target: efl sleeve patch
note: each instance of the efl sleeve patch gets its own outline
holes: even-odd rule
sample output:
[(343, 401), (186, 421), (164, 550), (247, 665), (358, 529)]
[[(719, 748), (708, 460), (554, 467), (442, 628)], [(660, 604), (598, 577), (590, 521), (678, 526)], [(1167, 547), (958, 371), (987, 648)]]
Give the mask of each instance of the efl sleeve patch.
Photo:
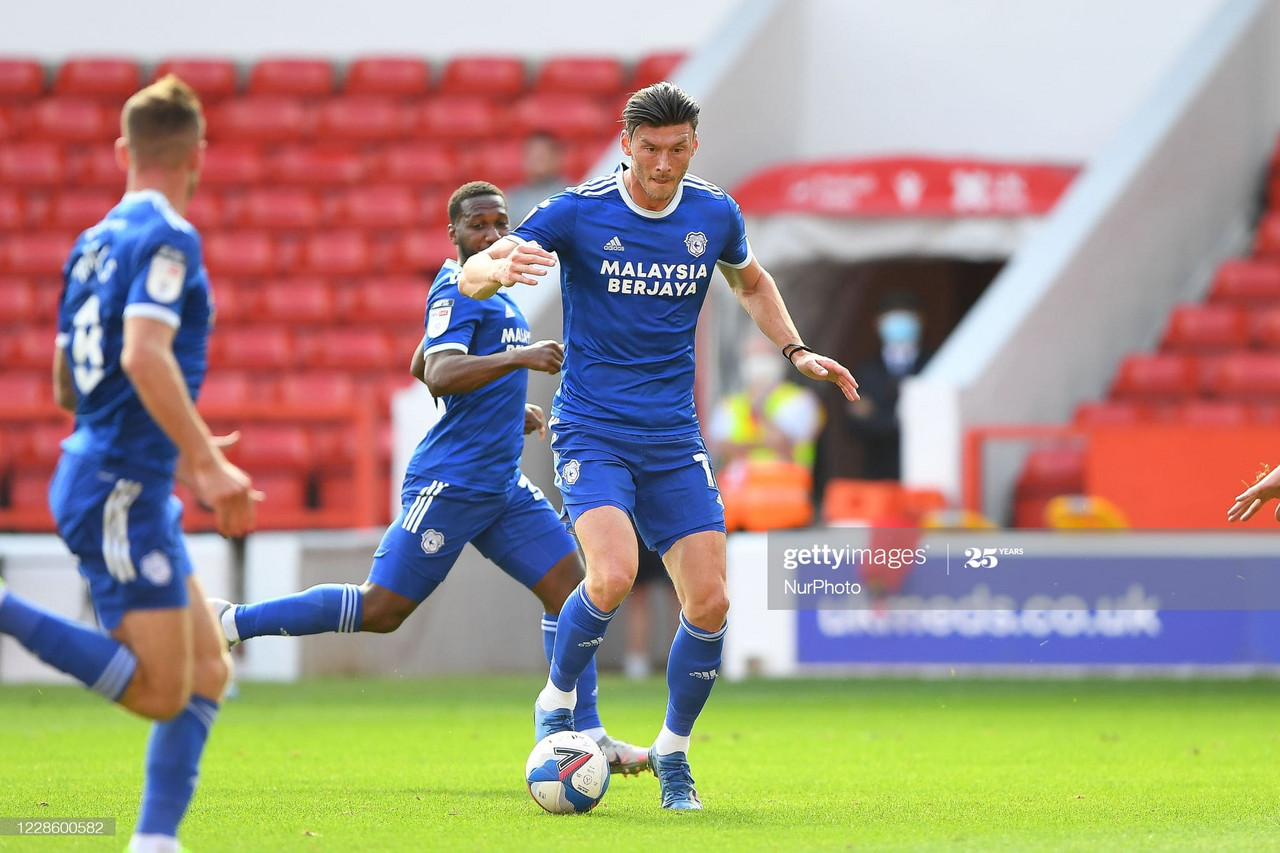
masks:
[(181, 296), (185, 280), (187, 261), (182, 252), (170, 246), (162, 246), (152, 257), (145, 284), (146, 293), (157, 302), (172, 303)]
[(448, 329), (452, 316), (454, 299), (442, 299), (432, 304), (428, 310), (428, 320), (426, 331), (429, 338), (438, 337)]

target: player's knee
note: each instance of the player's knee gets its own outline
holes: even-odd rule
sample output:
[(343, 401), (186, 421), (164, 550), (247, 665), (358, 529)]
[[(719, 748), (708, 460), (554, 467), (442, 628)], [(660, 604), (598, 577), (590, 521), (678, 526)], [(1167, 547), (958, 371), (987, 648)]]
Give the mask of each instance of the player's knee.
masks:
[(220, 697), (231, 679), (232, 665), (230, 655), (223, 649), (214, 653), (200, 657), (195, 661), (193, 677), (193, 692), (205, 696)]
[(729, 601), (726, 590), (719, 589), (704, 594), (685, 603), (684, 610), (686, 619), (696, 627), (706, 631), (715, 631), (725, 624), (729, 608)]
[(146, 679), (130, 686), (137, 688), (130, 692), (134, 695), (124, 697), (129, 700), (126, 704), (134, 712), (152, 720), (161, 721), (172, 719), (182, 712), (188, 703), (191, 695), (191, 680), (170, 674), (165, 674)]
[(635, 569), (617, 565), (592, 572), (585, 585), (588, 596), (592, 604), (602, 610), (611, 611), (620, 605), (630, 591), (635, 579)]
[(381, 633), (391, 633), (397, 630), (405, 620), (411, 611), (406, 611), (383, 604), (375, 604), (371, 607), (367, 601), (363, 612), (360, 630), (364, 632)]

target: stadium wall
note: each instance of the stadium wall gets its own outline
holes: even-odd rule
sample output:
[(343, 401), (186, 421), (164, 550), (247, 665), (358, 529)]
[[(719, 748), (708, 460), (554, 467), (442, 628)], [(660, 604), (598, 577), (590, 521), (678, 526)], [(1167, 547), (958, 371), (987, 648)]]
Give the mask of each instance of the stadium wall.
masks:
[[(900, 408), (904, 429), (904, 477), (914, 485), (938, 488), (955, 499), (960, 493), (962, 435), (967, 426), (984, 423), (1060, 422), (1067, 419), (1077, 401), (1102, 395), (1123, 353), (1152, 342), (1175, 301), (1199, 296), (1207, 286), (1212, 269), (1223, 257), (1242, 248), (1259, 191), (1263, 165), (1280, 126), (1280, 52), (1280, 4), (1261, 0), (1235, 0), (1222, 6), (1171, 71), (1084, 172), (1035, 236), (1019, 251), (919, 377), (906, 383)], [(1006, 495), (1020, 457), (995, 454), (997, 463), (986, 469), (990, 495)], [(987, 505), (988, 511), (1001, 516), (1003, 507)]]

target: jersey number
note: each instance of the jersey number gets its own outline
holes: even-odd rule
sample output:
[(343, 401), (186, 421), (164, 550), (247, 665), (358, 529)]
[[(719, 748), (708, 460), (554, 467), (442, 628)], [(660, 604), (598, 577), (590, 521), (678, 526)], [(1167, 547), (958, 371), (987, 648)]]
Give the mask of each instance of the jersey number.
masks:
[(102, 344), (103, 330), (100, 318), (100, 305), (99, 298), (96, 294), (90, 296), (83, 304), (73, 318), (73, 329), (71, 347), (71, 358), (75, 385), (82, 395), (87, 395), (100, 383), (104, 376), (104, 358)]
[(716, 487), (709, 459), (706, 453), (701, 452), (693, 455), (693, 459), (701, 464), (706, 475), (708, 488), (716, 488)]

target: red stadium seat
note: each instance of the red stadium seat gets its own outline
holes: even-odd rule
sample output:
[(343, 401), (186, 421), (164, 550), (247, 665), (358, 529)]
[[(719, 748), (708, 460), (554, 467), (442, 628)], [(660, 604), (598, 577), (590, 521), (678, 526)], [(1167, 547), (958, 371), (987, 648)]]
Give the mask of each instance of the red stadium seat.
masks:
[(333, 65), (326, 59), (268, 59), (257, 62), (249, 72), (247, 91), (252, 95), (288, 95), (304, 97), (322, 97), (334, 92), (335, 76)]
[(211, 109), (208, 124), (208, 134), (211, 140), (222, 141), (281, 142), (301, 139), (312, 130), (313, 120), (312, 111), (298, 99), (281, 95), (261, 95), (231, 99)]
[(525, 88), (525, 67), (523, 61), (517, 58), (472, 56), (455, 58), (445, 65), (438, 89), (441, 93), (478, 95), (493, 97), (510, 97), (520, 94)]
[(27, 278), (12, 276), (0, 276), (0, 325), (30, 322), (35, 313), (35, 291), (33, 283)]
[(119, 134), (119, 127), (115, 116), (106, 108), (93, 100), (81, 97), (56, 97), (41, 100), (31, 110), (31, 135), (55, 141), (84, 142), (106, 142), (114, 140)]
[(315, 194), (307, 190), (292, 188), (273, 188), (251, 190), (244, 199), (242, 214), (245, 224), (259, 228), (302, 230), (311, 229), (319, 225), (321, 218), (321, 209), (319, 201)]
[(593, 176), (596, 165), (607, 153), (618, 159), (622, 158), (618, 133), (613, 133), (605, 137), (577, 142), (570, 146), (564, 157), (565, 174), (573, 181), (581, 181)]
[(1273, 260), (1280, 260), (1280, 211), (1273, 211), (1265, 214), (1259, 222), (1255, 236), (1254, 253), (1258, 257)]
[(28, 325), (6, 333), (6, 337), (10, 338), (12, 346), (6, 367), (43, 369), (48, 369), (52, 365), (55, 346), (56, 329), (52, 326), (32, 326)]
[(1251, 320), (1253, 341), (1257, 346), (1268, 349), (1280, 349), (1280, 302), (1274, 307), (1256, 309), (1252, 314)]
[(405, 98), (418, 97), (426, 94), (431, 80), (427, 63), (419, 59), (388, 57), (366, 57), (357, 59), (348, 66), (343, 91), (349, 94), (363, 94), (382, 95)]
[(71, 190), (58, 195), (53, 200), (50, 224), (53, 228), (64, 229), (72, 233), (77, 233), (99, 222), (120, 200), (119, 194), (103, 190)]
[(1183, 304), (1175, 307), (1171, 314), (1161, 345), (1161, 349), (1189, 352), (1199, 352), (1246, 347), (1249, 341), (1249, 328), (1248, 317), (1244, 310), (1228, 305)]
[(107, 188), (118, 194), (122, 194), (126, 179), (126, 174), (117, 161), (113, 147), (105, 144), (98, 144), (82, 150), (74, 160), (68, 170), (74, 177), (67, 182), (80, 186), (93, 186)]
[(1246, 259), (1232, 259), (1224, 262), (1219, 266), (1211, 289), (1210, 298), (1211, 302), (1228, 302), (1250, 305), (1270, 303), (1280, 305), (1280, 262)]
[(367, 274), (371, 268), (371, 251), (365, 236), (359, 231), (344, 230), (315, 233), (306, 240), (303, 252), (303, 265), (306, 271), (329, 276), (357, 276)]
[(450, 185), (454, 183), (458, 172), (458, 165), (451, 151), (444, 145), (437, 143), (402, 143), (389, 146), (383, 159), (383, 174), (390, 181), (420, 185)]
[(561, 137), (597, 137), (614, 119), (596, 98), (582, 95), (550, 92), (540, 92), (523, 97), (516, 104), (512, 112), (512, 128), (515, 133), (546, 132)]
[[(52, 465), (45, 470), (16, 471), (12, 476), (9, 491), (11, 509), (20, 510), (42, 511), (48, 514), (48, 489), (52, 476)], [(48, 515), (47, 524), (42, 529), (52, 531), (54, 527), (51, 515)]]
[(64, 160), (60, 146), (50, 143), (39, 142), (0, 145), (0, 184), (7, 186), (57, 186), (63, 182), (65, 167)]
[(633, 92), (659, 81), (670, 80), (675, 71), (687, 57), (681, 53), (656, 53), (643, 57), (634, 68), (628, 88)]
[(6, 270), (17, 274), (55, 276), (60, 274), (76, 236), (65, 232), (26, 232), (12, 235), (6, 243), (0, 244), (0, 271)]
[(1151, 414), (1148, 407), (1140, 402), (1120, 400), (1105, 400), (1081, 403), (1074, 413), (1073, 424), (1083, 427), (1100, 426), (1131, 425), (1150, 420)]
[(15, 191), (0, 189), (0, 233), (19, 230), (25, 227), (27, 220), (27, 208), (22, 196)]
[(410, 227), (419, 224), (419, 200), (408, 187), (400, 184), (389, 184), (354, 187), (342, 196), (340, 206), (342, 226), (376, 229)]
[(260, 289), (262, 318), (267, 321), (274, 321), (293, 325), (302, 324), (331, 324), (338, 316), (332, 286), (322, 277), (299, 277), (286, 279), (273, 279), (264, 281)]
[(356, 384), (350, 375), (328, 371), (310, 371), (289, 374), (282, 378), (280, 385), (280, 399), (287, 406), (299, 408), (346, 405), (356, 400)]
[(239, 368), (257, 371), (286, 368), (293, 365), (294, 343), (287, 331), (279, 326), (262, 325), (219, 330), (210, 338), (210, 360), (212, 365), (219, 367)]
[(215, 279), (220, 276), (263, 276), (272, 274), (276, 268), (276, 255), (274, 242), (269, 235), (261, 231), (230, 231), (212, 233), (204, 237), (204, 254), (207, 268)]
[(126, 58), (106, 57), (75, 59), (63, 63), (56, 72), (53, 89), (55, 94), (109, 98), (121, 104), (141, 87), (142, 76), (139, 65), (135, 60)]
[(20, 107), (14, 106), (5, 106), (0, 101), (0, 141), (15, 139), (19, 137), (23, 132), (28, 111)]
[(1263, 401), (1269, 398), (1280, 397), (1280, 353), (1238, 353), (1210, 358), (1205, 365), (1204, 376), (1204, 388), (1211, 397)]
[(228, 185), (248, 185), (258, 183), (266, 172), (266, 162), (257, 146), (241, 144), (218, 144), (210, 146), (201, 175), (201, 185), (223, 186)]
[(157, 79), (172, 72), (194, 89), (205, 104), (215, 103), (236, 94), (238, 83), (238, 75), (235, 63), (230, 60), (190, 58), (173, 58), (161, 62), (157, 68), (155, 75)]
[(400, 364), (403, 360), (398, 353), (393, 353), (389, 338), (382, 332), (377, 330), (336, 327), (328, 330), (316, 339), (310, 358), (316, 366), (348, 370), (381, 370)]
[(1082, 492), (1086, 449), (1078, 445), (1036, 447), (1028, 453), (1018, 483), (1018, 493), (1036, 492), (1044, 494), (1066, 494)]
[(260, 295), (257, 280), (250, 280), (250, 284), (242, 285), (235, 279), (214, 275), (213, 291), (216, 310), (215, 331), (220, 330), (227, 324), (236, 324), (257, 319), (260, 313)]
[(1123, 399), (1143, 399), (1154, 400), (1193, 396), (1198, 391), (1200, 379), (1196, 360), (1192, 357), (1180, 354), (1166, 353), (1137, 353), (1124, 357), (1111, 390), (1112, 397)]
[(440, 268), (445, 260), (457, 257), (457, 247), (449, 241), (447, 234), (443, 229), (415, 229), (403, 233), (399, 239), (394, 262), (391, 269), (397, 272), (416, 273), (424, 275), (434, 275)]
[(609, 57), (557, 57), (545, 61), (537, 72), (534, 90), (540, 92), (558, 92), (584, 94), (598, 96), (613, 96), (623, 88), (624, 76), (622, 65), (617, 59)]
[(200, 390), (197, 401), (202, 410), (217, 410), (242, 405), (251, 401), (252, 384), (246, 373), (221, 370), (209, 372)]
[(1172, 406), (1157, 415), (1157, 419), (1186, 426), (1214, 426), (1237, 427), (1247, 425), (1253, 419), (1250, 407), (1243, 402), (1214, 400), (1190, 400)]
[(355, 152), (336, 150), (321, 150), (297, 144), (278, 151), (271, 164), (271, 174), (278, 182), (334, 186), (354, 184), (364, 177), (366, 170), (365, 160)]
[(43, 94), (45, 86), (45, 70), (37, 60), (14, 58), (0, 58), (0, 101), (19, 101), (34, 100)]
[(217, 228), (223, 224), (222, 205), (218, 197), (211, 192), (205, 191), (195, 195), (189, 203), (184, 217), (199, 229), (204, 230)]
[(389, 97), (370, 95), (352, 95), (331, 99), (321, 106), (319, 114), (319, 127), (321, 136), (327, 139), (384, 142), (403, 135), (408, 127), (409, 116), (401, 105)]
[(288, 424), (252, 423), (241, 428), (241, 440), (229, 451), (230, 455), (251, 472), (284, 470), (305, 471), (312, 467), (310, 437), (303, 427)]
[[(478, 179), (488, 180), (502, 187), (514, 186), (524, 181), (524, 144), (519, 138), (487, 141), (465, 147), (460, 158), (463, 173), (467, 180)], [(517, 220), (529, 211), (508, 211), (512, 218)]]
[(417, 132), (430, 139), (458, 141), (488, 139), (503, 130), (500, 112), (491, 102), (480, 98), (457, 95), (441, 95), (430, 100), (418, 110)]
[(405, 275), (363, 279), (347, 292), (345, 316), (356, 321), (371, 321), (421, 325), (425, 316), (426, 299), (431, 284), (419, 277)]
[(49, 373), (47, 369), (52, 363), (53, 347), (50, 341), (47, 362), (41, 366), (44, 370), (35, 369), (28, 371), (6, 370), (0, 373), (0, 413), (17, 408), (33, 406), (53, 402), (52, 386)]

